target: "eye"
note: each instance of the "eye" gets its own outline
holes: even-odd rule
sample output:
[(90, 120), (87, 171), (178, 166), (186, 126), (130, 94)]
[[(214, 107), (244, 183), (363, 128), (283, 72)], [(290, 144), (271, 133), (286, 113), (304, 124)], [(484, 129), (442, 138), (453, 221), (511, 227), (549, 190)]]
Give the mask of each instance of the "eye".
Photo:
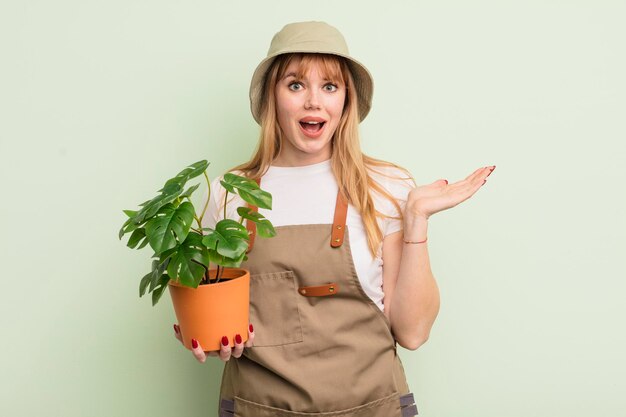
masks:
[(298, 91), (302, 88), (296, 88), (298, 87), (302, 87), (301, 83), (299, 82), (293, 82), (288, 85), (288, 88), (293, 91)]
[(330, 84), (326, 84), (324, 87), (327, 91), (332, 92), (337, 91), (338, 87), (337, 85), (329, 83)]

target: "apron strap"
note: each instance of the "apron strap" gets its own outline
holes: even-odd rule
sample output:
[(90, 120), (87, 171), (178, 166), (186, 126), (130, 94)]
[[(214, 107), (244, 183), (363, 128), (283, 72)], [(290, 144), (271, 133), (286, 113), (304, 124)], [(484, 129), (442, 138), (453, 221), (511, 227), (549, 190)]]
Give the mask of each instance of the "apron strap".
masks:
[[(246, 220), (246, 228), (248, 232), (249, 236), (249, 246), (246, 252), (247, 253), (249, 253), (252, 249), (254, 244), (256, 233), (256, 223), (247, 219)], [(259, 207), (248, 204), (248, 206), (252, 211), (257, 212), (258, 212), (258, 208)], [(260, 187), (260, 178), (258, 178), (257, 180), (256, 178), (256, 182)]]
[(348, 205), (347, 201), (339, 189), (337, 196), (333, 223), (332, 227), (331, 238), (331, 247), (336, 248), (341, 246), (344, 240), (347, 213)]
[[(336, 248), (340, 247), (343, 244), (345, 231), (348, 205), (346, 198), (342, 194), (340, 189), (337, 194), (333, 223), (332, 227), (330, 243), (331, 247)], [(248, 253), (252, 250), (256, 234), (256, 223), (246, 219), (246, 226), (249, 236), (249, 246), (247, 252)], [(258, 212), (258, 207), (248, 204), (248, 207), (253, 211)], [(260, 178), (255, 180), (260, 187)]]
[(330, 283), (323, 285), (317, 286), (313, 286), (299, 287), (298, 291), (301, 295), (309, 297), (332, 296), (339, 292), (339, 284), (335, 283)]

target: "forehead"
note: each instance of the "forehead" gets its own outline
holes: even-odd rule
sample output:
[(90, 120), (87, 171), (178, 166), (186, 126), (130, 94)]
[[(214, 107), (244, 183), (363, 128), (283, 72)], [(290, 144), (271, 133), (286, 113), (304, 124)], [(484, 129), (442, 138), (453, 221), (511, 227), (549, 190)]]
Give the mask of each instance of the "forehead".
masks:
[(283, 78), (291, 74), (299, 78), (307, 77), (310, 74), (317, 74), (325, 79), (339, 81), (343, 81), (341, 66), (339, 59), (335, 57), (319, 54), (308, 54), (300, 56), (296, 55), (292, 56), (285, 64), (279, 76)]

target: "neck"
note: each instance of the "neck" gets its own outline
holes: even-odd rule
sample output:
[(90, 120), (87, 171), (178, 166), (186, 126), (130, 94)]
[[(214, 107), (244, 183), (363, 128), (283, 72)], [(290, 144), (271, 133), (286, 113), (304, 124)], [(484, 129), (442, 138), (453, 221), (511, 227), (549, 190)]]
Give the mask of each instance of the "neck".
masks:
[(294, 167), (311, 165), (323, 162), (330, 159), (330, 155), (305, 155), (301, 157), (293, 155), (288, 157), (281, 153), (272, 163), (273, 166), (282, 167)]

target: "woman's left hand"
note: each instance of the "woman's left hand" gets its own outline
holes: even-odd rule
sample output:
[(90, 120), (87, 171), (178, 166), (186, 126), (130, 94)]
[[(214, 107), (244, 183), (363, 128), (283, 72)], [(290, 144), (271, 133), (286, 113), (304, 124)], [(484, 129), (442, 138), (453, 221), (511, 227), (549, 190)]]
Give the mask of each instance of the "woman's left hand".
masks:
[(423, 217), (427, 219), (433, 214), (455, 206), (471, 197), (486, 182), (486, 178), (495, 170), (495, 165), (477, 169), (473, 173), (463, 180), (449, 184), (447, 180), (443, 179), (439, 180), (427, 185), (417, 187), (410, 191), (407, 200), (405, 211), (405, 216)]

